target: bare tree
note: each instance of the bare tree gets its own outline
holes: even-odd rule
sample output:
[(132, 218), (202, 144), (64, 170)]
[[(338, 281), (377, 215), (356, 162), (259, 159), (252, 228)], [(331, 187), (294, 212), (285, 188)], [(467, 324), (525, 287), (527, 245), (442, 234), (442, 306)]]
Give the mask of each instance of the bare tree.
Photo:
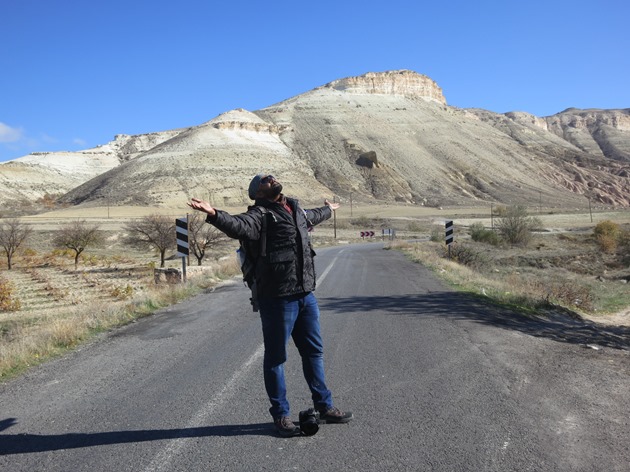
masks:
[(60, 248), (64, 248), (72, 250), (75, 254), (74, 261), (75, 269), (78, 265), (80, 256), (88, 246), (98, 246), (102, 244), (104, 239), (103, 235), (98, 224), (89, 224), (84, 220), (77, 220), (72, 222), (62, 225), (53, 238), (53, 246)]
[(202, 261), (206, 254), (206, 250), (216, 245), (222, 241), (227, 240), (224, 234), (213, 226), (205, 223), (205, 219), (200, 214), (196, 213), (188, 216), (188, 228), (189, 248), (191, 253), (197, 260), (198, 266), (202, 266)]
[(7, 258), (8, 270), (12, 270), (12, 260), (13, 256), (23, 242), (29, 237), (32, 232), (32, 228), (24, 223), (20, 219), (14, 218), (10, 218), (5, 220), (0, 221), (0, 246), (2, 246)]
[(127, 243), (135, 247), (142, 248), (150, 247), (158, 251), (160, 255), (160, 267), (164, 267), (165, 263), (165, 254), (167, 250), (172, 249), (176, 247), (176, 238), (175, 219), (164, 215), (154, 214), (135, 220), (125, 225), (125, 229), (130, 233), (125, 239)]

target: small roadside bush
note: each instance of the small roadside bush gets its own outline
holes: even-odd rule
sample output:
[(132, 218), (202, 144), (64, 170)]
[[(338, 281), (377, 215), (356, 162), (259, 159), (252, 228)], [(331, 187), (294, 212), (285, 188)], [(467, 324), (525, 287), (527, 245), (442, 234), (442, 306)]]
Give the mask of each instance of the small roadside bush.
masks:
[(407, 231), (416, 233), (424, 231), (422, 226), (419, 222), (415, 221), (410, 221), (407, 227)]
[(490, 229), (486, 229), (482, 223), (474, 223), (470, 226), (469, 230), (471, 237), (474, 241), (482, 242), (496, 246), (500, 244), (501, 240), (497, 233)]
[(361, 215), (351, 220), (351, 224), (356, 227), (364, 227), (362, 228), (368, 227), (372, 225), (372, 221), (367, 216), (363, 215)]
[(336, 223), (337, 230), (338, 229), (342, 229), (344, 230), (351, 229), (351, 223), (349, 219), (341, 218), (337, 218)]
[(606, 220), (597, 224), (593, 232), (595, 238), (600, 248), (603, 252), (610, 253), (616, 252), (618, 246), (622, 239), (622, 232), (620, 226), (612, 221)]
[(597, 224), (594, 230), (594, 235), (596, 236), (604, 234), (612, 236), (617, 238), (621, 235), (621, 231), (620, 226), (616, 223), (610, 220), (606, 220)]
[[(451, 259), (462, 265), (464, 265), (477, 270), (482, 270), (488, 267), (489, 261), (487, 257), (483, 254), (470, 247), (463, 244), (451, 244), (450, 249), (450, 255)], [(444, 247), (444, 257), (448, 257), (449, 253), (448, 247)]]
[(526, 246), (530, 241), (532, 237), (532, 231), (542, 226), (540, 219), (534, 217), (528, 216), (526, 208), (519, 205), (507, 207), (505, 215), (498, 219), (497, 227), (500, 234), (505, 241), (513, 245), (517, 245)]
[(506, 216), (508, 208), (509, 207), (507, 207), (503, 205), (498, 205), (493, 209), (492, 213), (497, 216), (501, 217)]
[(590, 288), (570, 281), (557, 281), (559, 282), (540, 283), (539, 290), (547, 293), (543, 300), (547, 303), (551, 303), (554, 299), (564, 305), (589, 310), (593, 310), (594, 297)]
[(5, 311), (17, 311), (21, 308), (21, 304), (20, 300), (14, 297), (14, 288), (12, 284), (7, 280), (3, 278), (0, 278), (0, 312)]
[(630, 260), (630, 231), (623, 231), (620, 238), (621, 255), (624, 261), (628, 260), (629, 262)]
[(439, 226), (434, 226), (431, 231), (430, 236), (430, 241), (435, 242), (444, 242), (445, 238), (445, 231), (443, 227)]
[(134, 293), (133, 287), (128, 284), (124, 286), (115, 286), (110, 290), (110, 294), (114, 297), (120, 300), (124, 300), (128, 299), (132, 297)]

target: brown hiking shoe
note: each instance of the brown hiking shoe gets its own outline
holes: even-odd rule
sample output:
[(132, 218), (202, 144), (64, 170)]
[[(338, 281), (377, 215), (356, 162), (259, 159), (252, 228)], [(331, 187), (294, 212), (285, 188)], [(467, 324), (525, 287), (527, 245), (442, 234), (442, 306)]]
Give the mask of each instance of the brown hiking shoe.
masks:
[(326, 423), (346, 423), (353, 419), (353, 412), (344, 412), (335, 407), (332, 407), (324, 410), (319, 410), (320, 416), (320, 421)]
[(288, 417), (281, 417), (274, 420), (274, 424), (277, 431), (282, 437), (291, 437), (300, 434), (300, 430), (295, 425)]

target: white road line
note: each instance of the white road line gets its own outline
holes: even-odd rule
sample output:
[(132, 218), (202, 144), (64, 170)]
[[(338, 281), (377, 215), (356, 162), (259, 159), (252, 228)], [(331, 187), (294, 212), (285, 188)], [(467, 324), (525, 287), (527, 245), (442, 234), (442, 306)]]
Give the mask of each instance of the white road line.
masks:
[(316, 285), (319, 285), (325, 278), (331, 270), (338, 258), (340, 254), (341, 254), (346, 250), (344, 249), (339, 252), (339, 253), (332, 261), (329, 265), (321, 275), (316, 281)]
[[(211, 416), (214, 412), (233, 397), (237, 385), (248, 373), (251, 368), (264, 354), (264, 345), (261, 343), (252, 355), (234, 374), (219, 392), (213, 397), (200, 409), (196, 413), (184, 427), (183, 430), (202, 426), (208, 423), (207, 418)], [(181, 437), (175, 439), (167, 444), (153, 459), (149, 465), (143, 470), (146, 472), (156, 472), (167, 470), (170, 463), (185, 444), (187, 438)], [(325, 270), (323, 274), (317, 279), (316, 284), (320, 284), (332, 269), (338, 257), (345, 249), (335, 257)]]
[[(215, 411), (232, 398), (239, 382), (247, 375), (254, 364), (263, 356), (264, 350), (262, 342), (250, 357), (234, 374), (219, 392), (206, 403), (190, 420), (182, 430), (199, 427), (207, 424), (207, 418), (211, 416)], [(154, 458), (151, 462), (144, 470), (146, 472), (156, 472), (167, 470), (171, 461), (182, 447), (184, 446), (187, 438), (181, 437), (168, 443)]]

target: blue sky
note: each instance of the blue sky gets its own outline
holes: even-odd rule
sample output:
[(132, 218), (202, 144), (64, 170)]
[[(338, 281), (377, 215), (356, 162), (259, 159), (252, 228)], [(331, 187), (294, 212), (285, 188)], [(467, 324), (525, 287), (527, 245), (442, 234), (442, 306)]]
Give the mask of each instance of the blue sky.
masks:
[(339, 78), (406, 68), (428, 76), (439, 84), (450, 106), (482, 108), (497, 112), (526, 111), (542, 117), (570, 108), (630, 108), (630, 3), (626, 0), (469, 1), (425, 2), (418, 0), (361, 1), (325, 0), (314, 2), (181, 0), (177, 2), (121, 0), (0, 0), (0, 162), (38, 151), (80, 150), (107, 143), (117, 134), (139, 134), (198, 125), (234, 108), (261, 109)]

